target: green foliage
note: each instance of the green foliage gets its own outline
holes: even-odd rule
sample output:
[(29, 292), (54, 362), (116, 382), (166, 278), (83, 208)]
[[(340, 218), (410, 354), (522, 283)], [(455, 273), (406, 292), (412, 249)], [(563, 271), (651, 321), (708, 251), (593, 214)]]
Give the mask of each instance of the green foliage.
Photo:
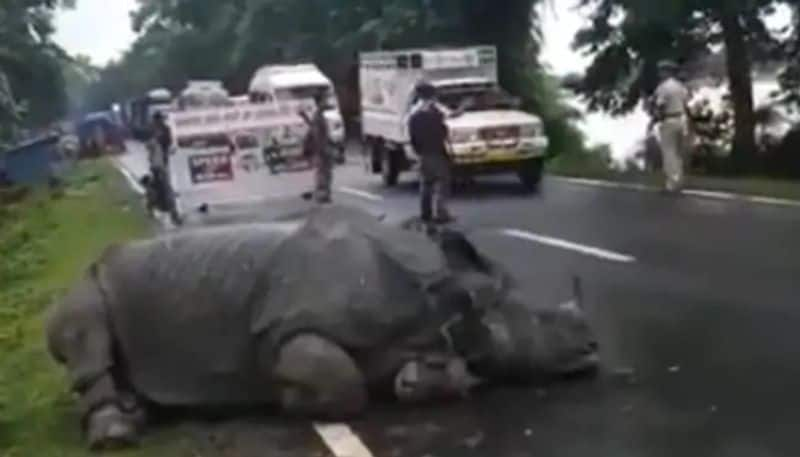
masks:
[(0, 455), (7, 456), (77, 457), (86, 455), (74, 403), (69, 394), (63, 371), (52, 362), (45, 349), (43, 329), (43, 311), (74, 282), (89, 263), (110, 243), (140, 236), (146, 231), (146, 218), (139, 212), (124, 210), (130, 204), (124, 182), (113, 167), (103, 162), (84, 165), (67, 183), (64, 197), (55, 197), (42, 190), (34, 192), (21, 202), (0, 206), (0, 301), (0, 387)]
[(154, 87), (168, 87), (174, 91), (180, 90), (188, 79), (210, 78), (223, 80), (234, 94), (244, 92), (253, 73), (259, 66), (270, 63), (307, 60), (314, 61), (336, 81), (345, 117), (352, 118), (358, 111), (357, 53), (361, 51), (419, 46), (493, 44), (499, 48), (501, 82), (507, 89), (521, 97), (527, 109), (542, 114), (558, 148), (581, 146), (577, 133), (561, 116), (557, 87), (546, 80), (537, 62), (540, 43), (536, 28), (535, 6), (542, 0), (506, 0), (500, 3), (493, 0), (308, 0), (236, 0), (225, 2), (213, 0), (142, 0), (133, 17), (133, 26), (143, 34), (122, 59), (102, 71), (100, 80), (90, 90), (91, 108), (99, 109), (117, 101), (139, 96)]
[(3, 0), (0, 4), (0, 143), (12, 141), (18, 127), (34, 127), (56, 120), (66, 112), (67, 98), (62, 70), (62, 62), (67, 55), (50, 40), (53, 32), (52, 16), (53, 8), (74, 6), (74, 1), (38, 0)]
[(692, 62), (711, 53), (714, 45), (724, 45), (728, 78), (735, 115), (735, 130), (731, 157), (739, 171), (750, 166), (756, 151), (754, 131), (756, 120), (753, 103), (752, 78), (753, 62), (781, 56), (781, 43), (772, 36), (763, 18), (774, 11), (777, 4), (792, 3), (788, 0), (677, 0), (660, 3), (658, 8), (654, 8), (652, 2), (644, 0), (582, 0), (584, 6), (593, 6), (591, 25), (580, 31), (575, 41), (575, 48), (594, 53), (594, 58), (578, 90), (589, 100), (591, 108), (620, 113), (633, 109), (641, 98), (649, 96), (657, 85), (656, 63), (664, 57), (676, 60), (688, 68)]

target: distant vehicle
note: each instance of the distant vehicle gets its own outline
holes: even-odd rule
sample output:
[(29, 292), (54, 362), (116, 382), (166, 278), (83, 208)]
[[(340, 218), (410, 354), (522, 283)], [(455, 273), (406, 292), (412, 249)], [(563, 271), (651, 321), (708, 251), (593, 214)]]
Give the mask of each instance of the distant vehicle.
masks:
[(504, 91), (498, 84), (497, 51), (492, 45), (452, 49), (425, 49), (362, 53), (360, 57), (360, 74), (363, 135), (370, 154), (372, 172), (382, 173), (385, 186), (395, 185), (401, 172), (412, 168), (418, 158), (409, 143), (407, 121), (411, 110), (416, 103), (415, 88), (420, 81), (425, 80), (437, 88), (440, 102), (448, 114), (447, 124), (450, 131), (450, 152), (456, 176), (516, 172), (526, 188), (532, 191), (537, 189), (542, 178), (544, 157), (549, 144), (540, 117), (518, 110), (519, 101)]
[(161, 112), (167, 115), (175, 109), (172, 93), (168, 89), (162, 88), (158, 88), (150, 91), (144, 96), (127, 101), (122, 107), (122, 113), (126, 126), (134, 138), (140, 140), (145, 140), (149, 133), (149, 129), (152, 117), (157, 112)]
[(179, 108), (184, 110), (231, 106), (234, 105), (229, 93), (225, 88), (221, 81), (201, 80), (188, 81), (187, 87), (183, 90), (178, 98), (178, 104)]
[[(314, 64), (300, 64), (296, 65), (276, 65), (264, 66), (257, 71), (250, 82), (249, 91), (250, 98), (253, 103), (309, 102), (318, 91), (322, 90), (327, 94), (329, 109), (325, 114), (329, 126), (330, 136), (339, 156), (340, 161), (344, 159), (345, 145), (345, 132), (340, 109), (333, 83)], [(304, 122), (298, 117), (297, 122), (280, 130), (274, 130), (266, 134), (264, 144), (278, 144), (282, 151), (288, 151), (290, 155), (299, 156), (303, 154), (303, 142), (308, 129)]]

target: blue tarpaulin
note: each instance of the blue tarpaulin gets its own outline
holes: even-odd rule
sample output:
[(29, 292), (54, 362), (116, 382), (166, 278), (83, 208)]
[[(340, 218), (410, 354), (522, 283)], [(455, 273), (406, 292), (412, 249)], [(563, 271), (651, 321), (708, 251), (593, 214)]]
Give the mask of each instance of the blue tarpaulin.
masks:
[(58, 150), (59, 135), (49, 136), (26, 142), (0, 154), (0, 168), (4, 169), (6, 179), (13, 183), (26, 185), (44, 183), (57, 174), (57, 166), (62, 161)]

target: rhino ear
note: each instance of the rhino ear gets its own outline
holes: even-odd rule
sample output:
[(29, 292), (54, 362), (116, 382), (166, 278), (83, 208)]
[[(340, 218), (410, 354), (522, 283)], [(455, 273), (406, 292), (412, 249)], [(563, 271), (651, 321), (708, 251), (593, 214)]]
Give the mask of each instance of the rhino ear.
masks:
[(581, 310), (585, 309), (584, 304), (582, 281), (578, 275), (574, 275), (572, 283), (573, 289), (573, 294), (575, 305)]
[(578, 312), (584, 310), (583, 299), (583, 295), (581, 279), (577, 275), (573, 277), (572, 283), (573, 293), (573, 298), (570, 300), (561, 304), (559, 308), (565, 311), (571, 311)]

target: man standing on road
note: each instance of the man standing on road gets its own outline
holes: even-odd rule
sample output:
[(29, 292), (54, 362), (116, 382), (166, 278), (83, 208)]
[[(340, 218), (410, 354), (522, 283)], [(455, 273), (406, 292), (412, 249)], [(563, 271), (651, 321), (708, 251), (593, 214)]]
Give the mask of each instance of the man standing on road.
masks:
[(421, 160), (421, 220), (426, 223), (445, 223), (452, 222), (453, 218), (448, 211), (447, 203), (451, 184), (451, 165), (447, 147), (449, 134), (445, 119), (445, 114), (437, 107), (435, 87), (428, 83), (422, 82), (417, 88), (417, 96), (421, 100), (409, 117), (409, 132), (411, 144)]
[(330, 149), (330, 139), (327, 121), (324, 114), (327, 109), (327, 95), (325, 91), (321, 90), (314, 95), (315, 111), (311, 118), (302, 110), (300, 114), (309, 127), (308, 138), (311, 154), (315, 162), (315, 193), (314, 197), (317, 203), (326, 204), (333, 202), (331, 189), (333, 176), (333, 158)]
[(163, 212), (168, 212), (176, 225), (180, 224), (181, 220), (177, 212), (169, 176), (169, 161), (172, 148), (173, 138), (171, 130), (167, 124), (164, 114), (159, 111), (153, 115), (151, 137), (148, 144), (150, 168), (152, 179), (151, 185), (154, 194), (149, 205), (161, 208)]
[(663, 61), (658, 64), (660, 77), (662, 81), (655, 93), (655, 118), (659, 123), (659, 143), (663, 159), (663, 167), (666, 179), (665, 187), (668, 192), (681, 192), (684, 181), (684, 161), (687, 157), (688, 141), (688, 126), (687, 107), (690, 96), (688, 89), (677, 77), (678, 66), (674, 62), (668, 61)]

